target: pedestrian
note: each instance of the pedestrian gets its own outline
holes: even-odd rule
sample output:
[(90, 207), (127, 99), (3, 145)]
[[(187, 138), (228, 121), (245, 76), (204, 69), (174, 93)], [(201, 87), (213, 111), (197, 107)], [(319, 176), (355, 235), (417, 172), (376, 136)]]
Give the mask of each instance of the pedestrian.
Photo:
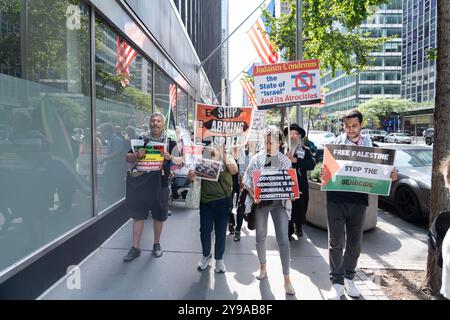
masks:
[[(212, 258), (211, 251), (211, 233), (214, 228), (215, 234), (214, 258), (216, 262), (214, 270), (218, 273), (223, 273), (227, 271), (223, 259), (225, 249), (226, 233), (229, 217), (229, 212), (230, 198), (232, 191), (232, 175), (238, 174), (238, 169), (234, 158), (226, 153), (224, 144), (211, 152), (211, 156), (214, 160), (223, 161), (222, 169), (216, 182), (202, 179), (200, 197), (200, 237), (202, 249), (202, 256), (198, 264), (197, 269), (201, 271), (205, 270), (210, 264)], [(192, 181), (196, 179), (196, 175), (194, 171), (190, 171), (187, 177)]]
[(288, 157), (281, 153), (280, 149), (282, 145), (282, 132), (278, 129), (267, 129), (264, 134), (266, 148), (254, 155), (250, 161), (244, 177), (244, 184), (257, 207), (255, 216), (256, 234), (256, 247), (260, 265), (259, 275), (257, 277), (258, 280), (262, 280), (267, 276), (266, 257), (266, 248), (265, 244), (267, 235), (268, 221), (268, 215), (271, 215), (275, 229), (276, 237), (279, 249), (284, 279), (284, 287), (287, 294), (294, 295), (295, 291), (290, 280), (290, 248), (288, 238), (288, 226), (289, 216), (281, 200), (268, 200), (262, 201), (254, 197), (253, 171), (257, 170), (272, 169), (291, 169), (291, 162)]
[[(330, 276), (332, 287), (328, 294), (328, 299), (333, 300), (340, 300), (343, 295), (345, 290), (350, 297), (358, 298), (360, 294), (353, 281), (357, 264), (361, 249), (363, 230), (365, 215), (368, 204), (368, 195), (363, 193), (332, 191), (334, 192), (327, 192), (327, 208)], [(372, 147), (372, 143), (369, 136), (361, 134), (363, 116), (358, 110), (354, 109), (346, 113), (343, 120), (344, 126), (344, 133), (337, 137), (333, 144), (343, 144), (361, 146)], [(397, 180), (397, 172), (395, 168), (391, 174), (391, 181)], [(323, 168), (320, 173), (321, 179), (323, 179), (325, 172)]]
[[(441, 248), (442, 260), (442, 280), (440, 293), (447, 299), (450, 299), (450, 229), (448, 229), (443, 240)], [(450, 192), (450, 154), (443, 161), (440, 167), (440, 171), (444, 177), (445, 186)]]
[[(162, 169), (157, 171), (141, 172), (134, 172), (133, 168), (135, 167), (138, 160), (144, 156), (145, 152), (144, 148), (136, 152), (131, 149), (126, 157), (129, 170), (127, 177), (127, 181), (126, 204), (133, 220), (133, 244), (127, 255), (123, 258), (126, 263), (140, 256), (140, 242), (144, 227), (144, 221), (148, 218), (150, 210), (152, 215), (154, 233), (153, 256), (158, 257), (162, 257), (162, 251), (160, 243), (160, 239), (163, 227), (163, 222), (168, 218), (168, 205), (170, 164), (171, 161), (181, 163), (182, 159), (171, 155), (172, 150), (175, 146), (175, 142), (169, 142), (163, 155), (164, 159)], [(160, 112), (154, 112), (150, 118), (150, 131), (146, 136), (140, 137), (145, 141), (145, 145), (150, 142), (167, 143), (167, 138), (165, 130), (165, 118)]]
[[(296, 169), (299, 186), (299, 191), (301, 192), (301, 196), (292, 202), (292, 209), (291, 218), (289, 221), (289, 232), (288, 230), (289, 240), (292, 240), (292, 236), (295, 232), (299, 238), (303, 236), (302, 224), (306, 223), (306, 213), (308, 208), (309, 196), (309, 188), (307, 170), (313, 170), (316, 164), (311, 152), (310, 149), (302, 144), (306, 134), (305, 130), (295, 123), (290, 125), (291, 150), (288, 150), (287, 155), (291, 162), (294, 169)], [(283, 132), (285, 138), (289, 133), (286, 127)]]

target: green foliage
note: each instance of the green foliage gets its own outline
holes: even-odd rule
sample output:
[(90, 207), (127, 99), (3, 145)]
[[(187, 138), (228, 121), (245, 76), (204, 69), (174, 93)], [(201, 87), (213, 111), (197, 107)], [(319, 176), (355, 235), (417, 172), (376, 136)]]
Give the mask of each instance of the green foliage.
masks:
[(375, 124), (379, 127), (379, 123), (382, 118), (387, 116), (392, 113), (401, 113), (413, 109), (415, 105), (415, 103), (409, 100), (403, 99), (393, 99), (378, 97), (367, 101), (360, 105), (357, 109), (363, 114), (363, 126), (370, 122)]
[[(390, 0), (303, 0), (303, 9), (302, 13), (303, 29), (302, 37), (303, 41), (303, 59), (319, 59), (324, 69), (330, 68), (333, 75), (335, 71), (341, 69), (349, 73), (354, 69), (362, 69), (368, 65), (369, 59), (368, 53), (374, 50), (389, 38), (370, 38), (368, 34), (363, 34), (359, 28), (362, 22), (371, 14), (375, 12), (378, 6)], [(275, 18), (266, 9), (262, 13), (271, 31), (268, 34), (272, 44), (282, 52), (282, 57), (288, 61), (296, 60), (296, 15), (295, 0), (288, 0), (292, 9), (290, 14)]]
[(320, 163), (317, 163), (314, 169), (308, 172), (309, 179), (315, 182), (321, 182), (320, 175), (320, 171), (322, 168), (323, 163), (322, 162), (318, 162)]
[(426, 60), (432, 61), (437, 59), (437, 55), (438, 53), (437, 48), (427, 48), (429, 49), (425, 50), (425, 56)]

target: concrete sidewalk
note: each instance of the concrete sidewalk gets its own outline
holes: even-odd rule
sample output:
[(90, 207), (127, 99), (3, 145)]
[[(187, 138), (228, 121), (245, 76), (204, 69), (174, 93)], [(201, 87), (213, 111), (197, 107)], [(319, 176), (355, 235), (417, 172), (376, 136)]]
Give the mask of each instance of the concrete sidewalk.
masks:
[[(289, 296), (284, 293), (282, 271), (273, 226), (269, 218), (269, 232), (267, 240), (267, 257), (268, 277), (262, 281), (254, 279), (258, 272), (258, 261), (255, 248), (255, 233), (244, 228), (240, 242), (233, 242), (232, 236), (228, 234), (224, 260), (228, 271), (224, 274), (216, 274), (212, 267), (202, 272), (197, 271), (196, 267), (201, 255), (199, 232), (199, 211), (185, 209), (182, 204), (175, 204), (172, 215), (165, 224), (161, 242), (164, 253), (161, 258), (154, 258), (151, 253), (153, 233), (150, 219), (146, 223), (141, 247), (142, 252), (140, 257), (128, 264), (121, 261), (131, 246), (132, 224), (130, 220), (98, 249), (80, 264), (81, 289), (68, 289), (66, 277), (62, 279), (39, 298), (46, 299), (156, 299), (233, 300), (237, 299), (260, 300), (286, 299), (311, 300), (324, 300), (330, 287), (326, 231), (309, 226), (304, 226), (304, 236), (291, 242), (291, 280), (296, 291), (296, 296)], [(426, 246), (421, 239), (399, 228), (380, 218), (379, 228), (365, 233), (360, 265), (389, 265), (402, 262), (414, 261), (417, 268), (422, 268), (423, 261), (415, 259), (423, 254)], [(381, 291), (362, 272), (358, 272), (355, 280), (363, 295), (360, 299), (387, 299)], [(419, 234), (421, 230), (413, 230)]]

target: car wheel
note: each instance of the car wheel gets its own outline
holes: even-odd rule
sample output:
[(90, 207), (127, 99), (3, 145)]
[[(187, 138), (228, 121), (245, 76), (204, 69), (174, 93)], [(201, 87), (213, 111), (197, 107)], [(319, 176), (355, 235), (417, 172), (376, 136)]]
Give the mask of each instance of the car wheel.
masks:
[(407, 187), (402, 187), (397, 190), (395, 197), (395, 201), (398, 208), (398, 212), (401, 218), (411, 222), (418, 222), (421, 218), (421, 212), (419, 202), (413, 191)]
[(426, 145), (431, 145), (432, 143), (431, 139), (432, 138), (429, 137), (425, 138), (425, 141)]

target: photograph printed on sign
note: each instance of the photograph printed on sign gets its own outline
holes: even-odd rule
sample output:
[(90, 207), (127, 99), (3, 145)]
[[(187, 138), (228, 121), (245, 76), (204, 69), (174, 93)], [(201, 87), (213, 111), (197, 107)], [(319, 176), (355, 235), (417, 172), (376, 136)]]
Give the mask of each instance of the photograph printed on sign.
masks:
[(203, 157), (201, 158), (196, 158), (195, 161), (195, 168), (194, 170), (198, 178), (213, 181), (218, 181), (219, 176), (221, 171), (222, 171), (223, 162), (204, 158)]

